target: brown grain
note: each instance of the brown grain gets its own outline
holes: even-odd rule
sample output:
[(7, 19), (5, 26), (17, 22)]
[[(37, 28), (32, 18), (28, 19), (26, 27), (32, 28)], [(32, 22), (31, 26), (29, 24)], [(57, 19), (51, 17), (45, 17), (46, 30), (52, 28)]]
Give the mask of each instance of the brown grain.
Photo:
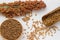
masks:
[(7, 3), (9, 4), (3, 3), (5, 4), (0, 4), (0, 12), (7, 17), (10, 18), (17, 16), (22, 16), (27, 14), (28, 13), (32, 12), (32, 10), (39, 10), (46, 7), (46, 4), (42, 1), (29, 1), (23, 2), (19, 1), (18, 3), (17, 1), (13, 3)]
[(9, 20), (5, 20), (1, 25), (1, 36), (6, 39), (9, 40), (16, 40), (17, 39), (21, 36), (22, 32), (22, 26), (17, 20), (13, 19), (7, 19)]
[(26, 22), (30, 20), (30, 17), (26, 17), (22, 18), (23, 21)]
[[(32, 28), (36, 29), (31, 32), (30, 33), (27, 38), (29, 40), (36, 40), (34, 39), (38, 40), (43, 39), (42, 40), (48, 35), (49, 36), (53, 36), (53, 34), (55, 34), (57, 29), (59, 28), (55, 26), (54, 25), (50, 27), (46, 27), (41, 21), (33, 21)], [(39, 27), (39, 25), (40, 25), (40, 26)], [(37, 35), (39, 36), (36, 36)], [(41, 37), (42, 35), (42, 38)], [(39, 38), (40, 36), (40, 39)]]
[(42, 19), (43, 23), (47, 26), (50, 26), (54, 24), (59, 21), (60, 21), (60, 7), (59, 7), (55, 9), (42, 17)]

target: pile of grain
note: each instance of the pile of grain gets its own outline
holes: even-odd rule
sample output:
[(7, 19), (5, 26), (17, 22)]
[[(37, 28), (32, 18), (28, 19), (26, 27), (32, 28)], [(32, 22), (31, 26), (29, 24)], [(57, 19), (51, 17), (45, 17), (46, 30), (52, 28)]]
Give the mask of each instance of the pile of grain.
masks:
[(7, 3), (0, 4), (0, 12), (7, 17), (10, 18), (17, 16), (22, 16), (27, 14), (28, 13), (32, 12), (32, 10), (40, 10), (41, 8), (45, 8), (46, 6), (46, 4), (42, 1), (28, 1), (24, 2), (20, 1), (19, 2), (15, 1), (17, 2), (11, 3), (5, 4)]

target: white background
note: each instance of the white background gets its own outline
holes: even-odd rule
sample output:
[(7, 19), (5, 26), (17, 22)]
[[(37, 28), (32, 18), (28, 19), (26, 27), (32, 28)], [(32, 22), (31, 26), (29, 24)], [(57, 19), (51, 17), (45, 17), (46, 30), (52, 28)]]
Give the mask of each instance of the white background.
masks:
[[(47, 7), (44, 9), (35, 12), (32, 12), (34, 14), (34, 13), (37, 13), (39, 15), (35, 17), (34, 15), (32, 17), (31, 19), (33, 18), (37, 20), (41, 20), (41, 19), (43, 15), (47, 14), (49, 12), (60, 6), (60, 0), (43, 0), (46, 3)], [(56, 34), (54, 34), (54, 36), (52, 37), (50, 36), (45, 38), (45, 40), (60, 40), (60, 30), (57, 30)], [(23, 26), (23, 28), (27, 29), (27, 31), (29, 31), (29, 29), (27, 29), (27, 26), (25, 25), (26, 23), (22, 21), (22, 19), (21, 19), (22, 17), (14, 17), (16, 20), (18, 20), (19, 22), (21, 22), (22, 25)], [(5, 16), (3, 16), (0, 14), (0, 25), (5, 19), (7, 19), (7, 18), (5, 18)], [(8, 3), (8, 2), (12, 2), (17, 0), (0, 0), (0, 3), (3, 3), (4, 2)], [(22, 37), (21, 36), (19, 40), (26, 40), (26, 38), (24, 38), (22, 39), (23, 36), (26, 36), (23, 34)], [(56, 23), (56, 25), (60, 28), (60, 22)], [(32, 23), (32, 20), (29, 20), (30, 26), (31, 26)], [(0, 36), (0, 40), (3, 40), (2, 37)], [(17, 1), (18, 1), (18, 0)]]

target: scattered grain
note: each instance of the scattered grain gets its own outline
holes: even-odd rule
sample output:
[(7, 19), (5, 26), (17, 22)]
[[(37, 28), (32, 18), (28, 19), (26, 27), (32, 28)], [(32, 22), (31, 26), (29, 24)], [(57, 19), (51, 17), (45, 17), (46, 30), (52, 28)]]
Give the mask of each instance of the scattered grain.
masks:
[[(30, 33), (28, 37), (29, 40), (34, 40), (34, 39), (38, 40), (43, 39), (48, 35), (49, 36), (53, 36), (54, 32), (57, 32), (55, 31), (59, 28), (55, 26), (47, 27), (41, 22), (39, 21), (33, 21), (32, 28), (36, 29), (31, 32)], [(42, 35), (42, 38), (39, 39), (39, 37), (41, 37)], [(40, 35), (40, 36), (36, 36), (36, 35)], [(38, 26), (39, 24), (40, 26)], [(41, 24), (42, 25), (40, 25), (40, 24)]]

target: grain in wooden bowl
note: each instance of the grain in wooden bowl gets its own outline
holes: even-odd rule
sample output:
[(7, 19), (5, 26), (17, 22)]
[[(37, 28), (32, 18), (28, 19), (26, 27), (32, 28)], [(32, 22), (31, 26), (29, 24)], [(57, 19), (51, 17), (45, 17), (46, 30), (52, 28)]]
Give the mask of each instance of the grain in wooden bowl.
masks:
[(7, 19), (9, 20), (5, 20), (1, 25), (1, 36), (6, 39), (9, 40), (15, 40), (19, 38), (21, 36), (22, 32), (22, 27), (21, 22), (20, 24), (17, 20), (13, 19)]
[(60, 21), (60, 7), (59, 7), (54, 10), (43, 16), (42, 19), (43, 23), (47, 26), (50, 26), (54, 24), (59, 21)]

